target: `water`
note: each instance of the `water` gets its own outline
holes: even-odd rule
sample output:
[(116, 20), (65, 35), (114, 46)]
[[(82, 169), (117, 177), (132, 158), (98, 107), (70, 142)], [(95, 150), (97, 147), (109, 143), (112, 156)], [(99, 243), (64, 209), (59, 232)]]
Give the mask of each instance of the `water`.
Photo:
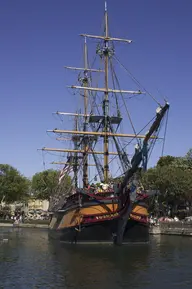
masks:
[[(155, 236), (151, 238), (150, 244), (130, 245), (122, 247), (86, 245), (72, 246), (49, 240), (47, 230), (33, 229), (24, 229), (12, 228), (4, 229), (0, 228), (0, 289), (35, 289), (39, 288), (44, 289), (54, 288), (73, 289), (114, 289), (129, 288), (150, 289), (175, 288), (192, 288), (191, 259), (192, 261), (192, 238), (185, 237), (161, 236)], [(8, 240), (8, 242), (2, 243), (3, 238)]]

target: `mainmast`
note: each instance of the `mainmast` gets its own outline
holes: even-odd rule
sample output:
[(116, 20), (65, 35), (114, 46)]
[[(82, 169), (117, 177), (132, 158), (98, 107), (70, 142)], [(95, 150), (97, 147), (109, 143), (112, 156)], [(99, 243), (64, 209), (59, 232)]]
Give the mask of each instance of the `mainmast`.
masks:
[[(78, 153), (75, 153), (74, 156), (74, 161), (73, 166), (74, 176), (75, 188), (79, 187), (78, 186), (78, 174), (77, 176), (78, 170)], [(74, 143), (74, 149), (77, 150), (78, 148), (78, 136), (74, 135), (73, 139)], [(75, 131), (78, 131), (78, 118), (79, 117), (75, 116)]]
[(105, 1), (105, 34), (104, 49), (103, 51), (105, 59), (105, 88), (103, 104), (104, 124), (104, 133), (105, 131), (104, 140), (104, 182), (107, 183), (108, 183), (109, 170), (109, 164), (108, 141), (108, 135), (107, 135), (109, 127), (108, 125), (109, 107), (108, 88), (108, 77), (109, 79), (108, 72), (108, 67), (109, 55), (109, 51), (108, 46), (109, 44), (107, 39), (109, 35), (108, 34), (108, 17), (107, 8), (107, 4)]
[[(83, 159), (83, 186), (84, 188), (87, 187), (88, 183), (88, 154), (87, 154), (89, 142), (88, 141), (89, 137), (85, 135), (84, 134), (83, 143), (84, 148)], [(86, 87), (88, 86), (88, 70), (87, 72), (88, 66), (87, 47), (86, 36), (84, 39), (84, 66), (85, 70), (84, 71), (83, 86)], [(87, 118), (88, 110), (88, 92), (85, 88), (84, 91), (84, 125), (83, 130), (86, 131), (87, 131), (88, 123), (88, 116)]]

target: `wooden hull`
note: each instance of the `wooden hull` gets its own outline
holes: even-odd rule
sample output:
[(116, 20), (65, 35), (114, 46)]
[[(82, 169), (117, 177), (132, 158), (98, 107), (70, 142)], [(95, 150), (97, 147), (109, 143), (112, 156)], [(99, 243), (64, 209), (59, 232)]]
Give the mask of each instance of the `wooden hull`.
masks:
[[(74, 229), (76, 228), (69, 228), (60, 230), (52, 229), (49, 230), (49, 235), (51, 238), (58, 239), (63, 242), (74, 244), (114, 244), (115, 233), (115, 229), (113, 229), (117, 227), (117, 222), (109, 221), (103, 221), (105, 222), (84, 227), (79, 232)], [(149, 242), (149, 228), (148, 224), (140, 223), (136, 221), (132, 220), (128, 220), (123, 239), (123, 244), (130, 243), (138, 243)]]
[(127, 223), (123, 238), (123, 243), (128, 243), (132, 242), (137, 243), (149, 242), (149, 224), (147, 223), (143, 223), (133, 220), (129, 219)]
[[(50, 236), (57, 238), (64, 242), (77, 244), (80, 243), (105, 243), (116, 244), (116, 235), (119, 230), (120, 220), (125, 213), (129, 205), (129, 200), (121, 210), (117, 200), (108, 200), (100, 202), (95, 203), (95, 201), (84, 202), (81, 206), (73, 206), (69, 207), (65, 210), (56, 212), (53, 216), (50, 226)], [(123, 243), (132, 242), (147, 242), (149, 234), (147, 222), (148, 211), (144, 203), (139, 202), (134, 205), (126, 223), (125, 230), (123, 237)]]
[(140, 201), (142, 202), (139, 202), (134, 206), (130, 215), (130, 219), (128, 220), (124, 234), (124, 239), (123, 237), (124, 242), (148, 242), (149, 240), (149, 231), (148, 214), (148, 210), (146, 204), (147, 203)]
[[(115, 244), (115, 239), (119, 218), (112, 220), (108, 220), (96, 223), (89, 224), (85, 226), (80, 227), (78, 231), (76, 227), (60, 228), (56, 227), (49, 230), (49, 235), (51, 238), (58, 239), (64, 242), (74, 244), (105, 244), (103, 243), (110, 244)], [(143, 223), (135, 220), (129, 219), (126, 226), (123, 238), (123, 243), (135, 242), (149, 242), (149, 227), (147, 223)]]
[(113, 234), (115, 233), (117, 224), (117, 220), (114, 220), (110, 221), (103, 221), (99, 223), (95, 224), (92, 224), (84, 226), (78, 231), (77, 231), (75, 227), (60, 229), (53, 229), (49, 231), (49, 235), (54, 238), (59, 238), (59, 240), (67, 243), (76, 244), (91, 244), (89, 243), (96, 244), (103, 244), (101, 243), (113, 244)]

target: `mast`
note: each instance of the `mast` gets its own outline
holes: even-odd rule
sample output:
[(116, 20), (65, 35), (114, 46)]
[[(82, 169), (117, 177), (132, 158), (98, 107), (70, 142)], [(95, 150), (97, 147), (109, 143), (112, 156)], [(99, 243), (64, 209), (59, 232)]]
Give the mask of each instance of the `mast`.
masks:
[(107, 183), (108, 183), (109, 170), (109, 159), (108, 154), (109, 156), (108, 147), (108, 134), (107, 136), (108, 130), (108, 124), (109, 108), (108, 89), (108, 77), (109, 79), (108, 72), (108, 66), (109, 56), (108, 52), (109, 52), (108, 48), (108, 44), (109, 44), (107, 39), (109, 35), (108, 34), (108, 17), (107, 8), (107, 4), (105, 1), (105, 36), (104, 47), (105, 67), (105, 88), (103, 105), (104, 125), (104, 133), (105, 131), (104, 140), (104, 182)]
[[(84, 188), (87, 187), (88, 183), (88, 154), (86, 153), (88, 149), (88, 136), (84, 135), (83, 140), (83, 147), (84, 151), (83, 156), (83, 186)], [(87, 47), (86, 36), (84, 39), (84, 66), (85, 70), (84, 71), (83, 86), (86, 87), (88, 86), (88, 70), (87, 72), (88, 66), (87, 51)], [(87, 131), (88, 123), (88, 119), (87, 115), (88, 111), (88, 92), (85, 88), (84, 90), (84, 124), (83, 131)]]
[[(117, 116), (113, 116), (109, 115), (109, 93), (119, 93), (124, 94), (139, 95), (143, 93), (140, 89), (136, 91), (130, 90), (124, 90), (112, 88), (109, 87), (109, 62), (114, 53), (113, 47), (109, 45), (111, 41), (128, 43), (128, 44), (132, 43), (132, 40), (112, 37), (109, 37), (107, 5), (105, 1), (105, 11), (104, 15), (105, 21), (105, 32), (103, 36), (84, 34), (79, 34), (84, 37), (84, 67), (82, 68), (66, 66), (67, 69), (74, 70), (79, 70), (83, 72), (83, 77), (79, 79), (81, 85), (66, 86), (78, 90), (83, 90), (84, 102), (84, 113), (55, 112), (59, 115), (71, 115), (76, 117), (76, 122), (78, 117), (83, 117), (83, 131), (76, 130), (62, 130), (60, 129), (48, 130), (48, 132), (52, 132), (58, 134), (68, 134), (73, 135), (72, 139), (77, 141), (74, 149), (44, 148), (41, 149), (45, 151), (66, 152), (74, 154), (74, 162), (75, 164), (74, 169), (76, 170), (78, 164), (77, 161), (78, 158), (83, 158), (83, 187), (86, 187), (88, 183), (88, 155), (91, 154), (94, 156), (97, 154), (104, 155), (103, 172), (103, 181), (108, 184), (109, 178), (109, 155), (123, 155), (125, 151), (112, 152), (109, 151), (109, 138), (119, 137), (140, 138), (145, 138), (145, 135), (139, 135), (134, 132), (134, 134), (123, 134), (112, 130), (110, 125), (115, 124), (119, 125), (122, 119)], [(102, 49), (100, 43), (96, 52), (104, 61), (104, 70), (88, 68), (87, 43), (86, 41), (87, 37), (103, 41)], [(94, 91), (103, 94), (102, 107), (102, 115), (97, 115), (90, 113), (88, 115), (88, 100), (89, 92)], [(104, 83), (103, 87), (89, 87), (89, 72), (104, 72)], [(96, 140), (99, 137), (103, 137), (103, 151), (95, 151), (91, 149), (92, 139)], [(94, 131), (94, 127), (92, 128), (93, 132), (89, 130), (88, 123), (97, 123), (98, 127), (98, 131)], [(156, 136), (149, 136), (150, 139), (157, 138)], [(62, 140), (62, 138), (57, 138), (57, 140)], [(80, 153), (82, 157), (76, 155)], [(77, 186), (77, 179), (76, 184)]]
[[(77, 170), (78, 164), (78, 153), (75, 153), (74, 156), (74, 161), (73, 168), (74, 174), (75, 188), (79, 187), (78, 186), (78, 174), (77, 176), (78, 168)], [(78, 148), (78, 144), (77, 140), (78, 136), (74, 135), (74, 139), (73, 137), (74, 142), (74, 146), (75, 148), (73, 149), (77, 150)], [(78, 131), (78, 119), (76, 115), (75, 118), (75, 131)]]

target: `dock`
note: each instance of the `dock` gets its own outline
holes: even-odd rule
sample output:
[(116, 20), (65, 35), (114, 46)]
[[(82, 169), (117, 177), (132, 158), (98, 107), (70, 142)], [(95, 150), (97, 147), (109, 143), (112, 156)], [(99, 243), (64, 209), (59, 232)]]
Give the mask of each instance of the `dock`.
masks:
[(49, 228), (49, 224), (41, 224), (35, 223), (37, 224), (33, 223), (20, 223), (16, 224), (10, 223), (7, 222), (7, 223), (0, 222), (0, 228), (3, 227), (21, 228), (43, 228), (47, 229)]
[(150, 234), (153, 235), (171, 235), (188, 236), (192, 236), (192, 222), (176, 221), (178, 222), (161, 222), (157, 225), (151, 226), (150, 229)]

